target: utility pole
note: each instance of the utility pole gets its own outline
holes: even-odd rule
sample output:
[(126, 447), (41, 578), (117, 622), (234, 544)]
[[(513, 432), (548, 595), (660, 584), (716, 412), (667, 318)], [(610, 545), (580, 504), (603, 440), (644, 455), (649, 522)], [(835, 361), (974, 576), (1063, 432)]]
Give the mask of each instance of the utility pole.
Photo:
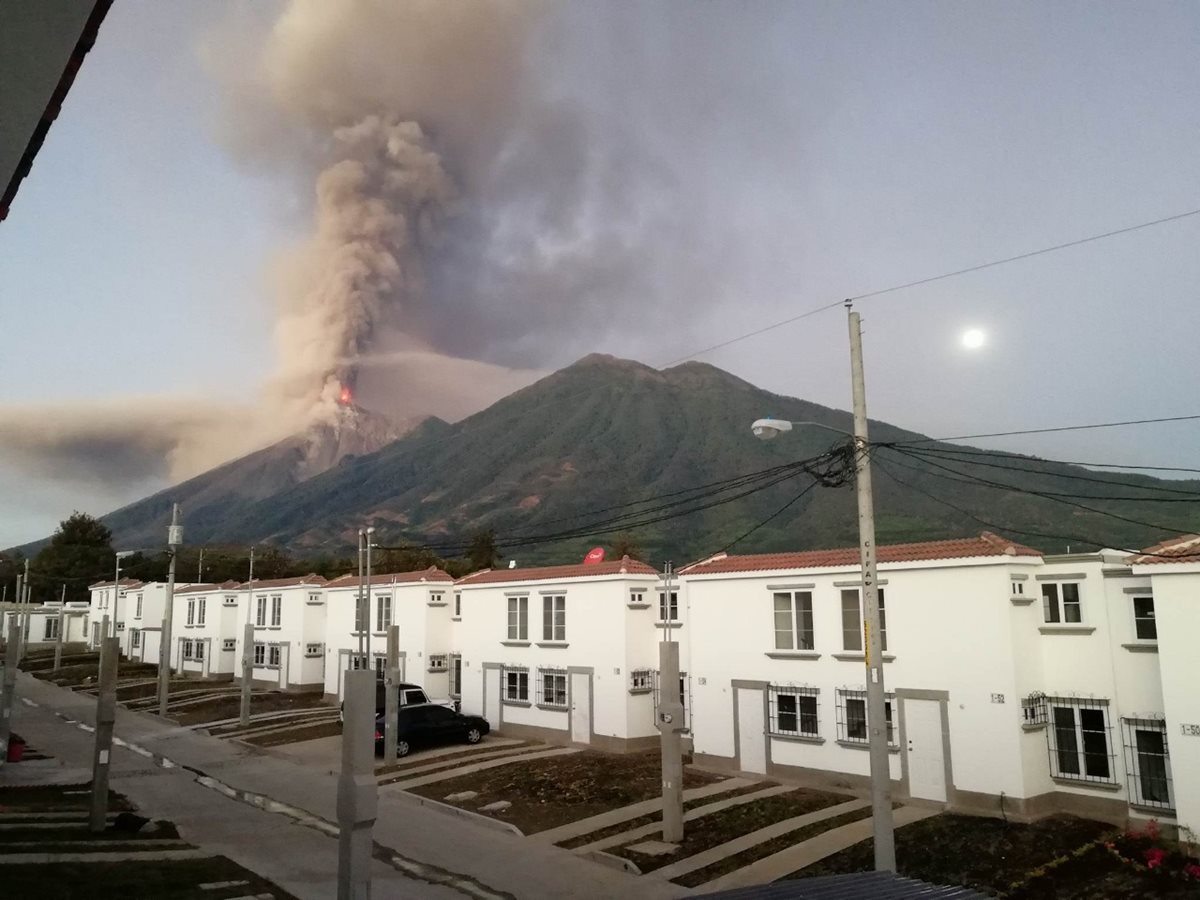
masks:
[(63, 645), (65, 638), (64, 632), (67, 622), (65, 612), (65, 603), (66, 583), (62, 585), (60, 596), (60, 605), (57, 620), (58, 624), (57, 629), (53, 671), (58, 672), (61, 666), (61, 661)]
[(24, 607), (24, 614), (21, 628), (19, 661), (23, 659), (28, 640), (28, 635), (30, 624), (31, 589), (30, 566), (30, 560), (26, 558), (24, 569), (24, 593), (22, 599)]
[(662, 794), (662, 837), (665, 842), (676, 843), (684, 839), (682, 787), (683, 774), (681, 733), (684, 727), (684, 710), (680, 701), (679, 644), (671, 639), (670, 622), (671, 596), (674, 584), (673, 566), (669, 562), (664, 565), (663, 603), (668, 612), (663, 633), (664, 638), (659, 645), (659, 692), (656, 724), (660, 731), (661, 742)]
[(253, 587), (254, 548), (251, 546), (249, 560), (249, 579), (247, 583), (247, 618), (244, 628), (244, 632), (242, 660), (242, 679), (240, 701), (240, 713), (239, 722), (242, 727), (248, 727), (250, 720), (250, 707), (253, 670), (253, 644), (254, 640), (253, 607)]
[(373, 734), (375, 714), (375, 689), (373, 673), (366, 669), (352, 670), (344, 672), (345, 695), (341, 769), (338, 782), (337, 813), (339, 831), (338, 900), (369, 900), (371, 883), (370, 872), (373, 855), (372, 833), (378, 807), (378, 787), (374, 772)]
[(197, 583), (203, 583), (203, 566), (205, 549), (202, 546), (199, 550), (198, 568)]
[[(20, 628), (23, 627), (21, 622), (22, 616), (22, 611), (21, 607), (24, 595), (24, 576), (19, 571), (16, 577), (15, 594), (14, 601), (16, 605), (11, 614), (11, 619), (18, 623), (18, 643), (20, 640)], [(18, 661), (20, 657), (19, 642), (16, 649)]]
[(399, 625), (392, 624), (389, 628), (387, 639), (387, 667), (385, 681), (385, 701), (384, 758), (385, 764), (392, 765), (396, 759), (398, 737), (397, 733), (398, 725), (399, 644)]
[(11, 733), (11, 724), (19, 650), (18, 637), (20, 626), (15, 610), (8, 618), (8, 631), (2, 687), (0, 691), (0, 768), (5, 764)]
[(93, 766), (89, 827), (91, 832), (97, 833), (105, 831), (108, 806), (108, 786), (113, 727), (116, 704), (115, 692), (119, 654), (119, 640), (115, 637), (103, 639), (100, 658)]
[(358, 566), (359, 586), (356, 610), (356, 627), (359, 633), (358, 648), (360, 667), (366, 668), (366, 630), (369, 624), (367, 620), (367, 614), (364, 608), (364, 550), (365, 530), (360, 528), (358, 532)]
[(851, 309), (851, 301), (847, 300), (852, 373), (856, 486), (860, 539), (865, 666), (867, 681), (867, 718), (869, 745), (875, 867), (877, 871), (896, 871), (894, 831), (891, 797), (889, 753), (887, 739), (886, 704), (880, 621), (874, 517), (860, 315)]
[(368, 668), (374, 668), (371, 658), (372, 642), (370, 635), (371, 601), (372, 589), (371, 585), (372, 571), (372, 555), (373, 537), (375, 530), (373, 526), (366, 528), (365, 538), (366, 568), (365, 614), (364, 623), (364, 630), (367, 634), (366, 641), (367, 660), (366, 664)]
[(180, 546), (182, 545), (183, 529), (179, 522), (179, 503), (173, 503), (171, 524), (168, 529), (168, 545), (170, 557), (164, 612), (160, 637), (158, 676), (158, 711), (160, 717), (166, 718), (171, 670), (171, 650), (176, 564)]

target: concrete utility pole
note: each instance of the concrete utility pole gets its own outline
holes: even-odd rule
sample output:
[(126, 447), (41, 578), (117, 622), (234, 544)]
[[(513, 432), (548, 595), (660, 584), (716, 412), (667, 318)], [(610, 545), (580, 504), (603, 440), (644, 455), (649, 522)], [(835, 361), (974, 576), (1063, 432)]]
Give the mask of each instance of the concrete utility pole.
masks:
[[(22, 605), (24, 594), (24, 576), (19, 572), (16, 576), (15, 595), (14, 597), (15, 607), (11, 612), (11, 619), (17, 622), (19, 628), (23, 627), (21, 623), (22, 615)], [(20, 648), (18, 643), (17, 649), (17, 658), (20, 659)], [(18, 631), (18, 642), (20, 641), (20, 631)]]
[(58, 623), (57, 630), (53, 671), (56, 672), (60, 669), (63, 646), (65, 638), (64, 630), (66, 625), (65, 602), (66, 583), (63, 583), (60, 597), (60, 606), (57, 619)]
[(0, 768), (6, 763), (11, 731), (12, 709), (15, 698), (14, 694), (19, 652), (18, 637), (20, 626), (15, 611), (8, 617), (8, 630), (2, 688), (0, 692)]
[(359, 586), (356, 610), (356, 629), (358, 633), (358, 653), (361, 667), (366, 667), (366, 631), (368, 627), (367, 614), (364, 605), (364, 595), (365, 591), (364, 578), (364, 550), (365, 530), (360, 528), (358, 532), (358, 564)]
[(893, 816), (892, 811), (883, 659), (880, 632), (880, 618), (872, 489), (860, 315), (851, 310), (851, 301), (845, 301), (848, 312), (852, 375), (856, 484), (861, 554), (864, 649), (867, 683), (867, 718), (869, 745), (875, 867), (877, 871), (896, 871)]
[(374, 759), (375, 679), (369, 669), (349, 670), (344, 673), (345, 699), (341, 771), (338, 783), (337, 807), (339, 834), (338, 900), (370, 900), (370, 870), (373, 853), (373, 826), (377, 816), (378, 788), (374, 773)]
[(365, 537), (366, 569), (365, 614), (365, 630), (367, 634), (366, 643), (367, 662), (366, 667), (374, 669), (373, 661), (371, 655), (373, 649), (370, 628), (371, 606), (372, 587), (371, 583), (372, 573), (372, 558), (371, 553), (373, 545), (373, 535), (376, 529), (372, 526), (366, 529)]
[(398, 685), (400, 680), (399, 665), (399, 625), (391, 624), (387, 637), (387, 667), (385, 681), (385, 725), (384, 760), (387, 765), (395, 762), (397, 750), (398, 702)]
[(115, 720), (116, 700), (115, 694), (119, 653), (119, 638), (104, 638), (102, 643), (99, 669), (99, 689), (97, 703), (89, 827), (94, 834), (105, 830), (108, 807), (108, 787), (113, 725)]
[(659, 697), (656, 726), (660, 729), (661, 742), (662, 790), (663, 803), (662, 822), (662, 835), (665, 842), (675, 843), (683, 840), (682, 759), (682, 746), (681, 733), (684, 728), (684, 710), (680, 701), (679, 644), (671, 639), (670, 622), (671, 595), (674, 583), (673, 567), (669, 562), (664, 565), (664, 601), (668, 614), (663, 632), (664, 638), (659, 645)]
[(166, 717), (171, 669), (171, 650), (174, 596), (177, 557), (182, 543), (183, 529), (179, 522), (179, 503), (173, 503), (171, 524), (168, 529), (168, 543), (170, 558), (165, 600), (164, 616), (160, 636), (158, 675), (158, 712), (161, 717)]
[(240, 725), (244, 727), (248, 726), (250, 721), (250, 707), (253, 670), (254, 616), (253, 580), (254, 548), (250, 549), (249, 566), (249, 579), (247, 583), (247, 619), (244, 628), (244, 635), (242, 659), (242, 677), (240, 707)]
[(199, 549), (198, 570), (197, 583), (203, 583), (203, 566), (205, 549), (203, 547)]

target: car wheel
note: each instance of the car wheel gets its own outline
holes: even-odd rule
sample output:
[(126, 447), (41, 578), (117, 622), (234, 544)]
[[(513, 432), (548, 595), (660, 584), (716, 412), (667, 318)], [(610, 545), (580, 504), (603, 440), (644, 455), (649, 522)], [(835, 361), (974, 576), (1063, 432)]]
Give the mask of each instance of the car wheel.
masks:
[(404, 757), (408, 755), (410, 751), (410, 746), (408, 742), (403, 740), (397, 740), (397, 757)]
[(470, 744), (476, 744), (480, 742), (482, 738), (482, 733), (478, 727), (471, 727), (466, 734), (466, 741)]

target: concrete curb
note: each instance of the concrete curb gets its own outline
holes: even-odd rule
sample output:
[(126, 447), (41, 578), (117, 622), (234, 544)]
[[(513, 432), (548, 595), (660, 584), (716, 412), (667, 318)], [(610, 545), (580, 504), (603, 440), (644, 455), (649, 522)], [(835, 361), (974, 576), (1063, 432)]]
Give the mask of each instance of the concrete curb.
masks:
[(401, 802), (425, 807), (441, 813), (466, 819), (488, 828), (509, 833), (521, 838), (526, 837), (524, 833), (515, 825), (478, 813), (428, 798), (406, 791), (396, 791), (389, 794)]
[(629, 860), (602, 850), (593, 850), (579, 855), (593, 862), (639, 876), (643, 874), (635, 863)]

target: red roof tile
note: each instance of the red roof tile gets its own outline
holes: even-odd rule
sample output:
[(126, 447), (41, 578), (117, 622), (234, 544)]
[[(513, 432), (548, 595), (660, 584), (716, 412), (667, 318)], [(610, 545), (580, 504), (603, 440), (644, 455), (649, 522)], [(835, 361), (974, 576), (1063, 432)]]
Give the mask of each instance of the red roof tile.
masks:
[(1139, 554), (1130, 557), (1129, 562), (1136, 564), (1154, 564), (1184, 562), (1200, 562), (1200, 534), (1188, 534), (1166, 540), (1145, 549)]
[(459, 585), (491, 584), (540, 580), (563, 580), (624, 574), (649, 575), (658, 574), (654, 568), (642, 562), (624, 557), (620, 560), (607, 561), (595, 564), (578, 564), (544, 567), (484, 570), (466, 576), (455, 583)]
[(227, 581), (219, 584), (209, 583), (194, 584), (174, 590), (176, 595), (184, 594), (207, 593), (237, 590), (241, 588), (241, 584), (236, 581)]
[[(143, 587), (146, 583), (133, 579), (123, 577), (120, 581), (120, 587), (127, 589), (133, 589)], [(110, 581), (101, 581), (89, 586), (89, 590), (93, 590), (111, 587), (114, 583)]]
[[(436, 567), (430, 567), (426, 570), (394, 573), (373, 574), (370, 580), (371, 586), (427, 582), (434, 583), (451, 583), (455, 580), (446, 572)], [(326, 583), (326, 588), (350, 588), (357, 587), (359, 583), (359, 578), (357, 574), (351, 573)]]
[[(858, 565), (860, 561), (859, 547), (837, 549), (737, 556), (721, 555), (689, 565), (681, 570), (679, 574), (698, 575), (818, 568)], [(1041, 551), (1013, 542), (989, 532), (982, 532), (979, 536), (970, 538), (878, 546), (877, 563), (910, 562), (979, 557), (1010, 556), (1042, 556)]]
[(325, 578), (314, 573), (310, 573), (304, 576), (271, 580), (256, 580), (249, 584), (243, 583), (239, 586), (243, 589), (249, 587), (254, 590), (289, 587), (305, 585), (314, 586), (323, 586), (327, 583)]

